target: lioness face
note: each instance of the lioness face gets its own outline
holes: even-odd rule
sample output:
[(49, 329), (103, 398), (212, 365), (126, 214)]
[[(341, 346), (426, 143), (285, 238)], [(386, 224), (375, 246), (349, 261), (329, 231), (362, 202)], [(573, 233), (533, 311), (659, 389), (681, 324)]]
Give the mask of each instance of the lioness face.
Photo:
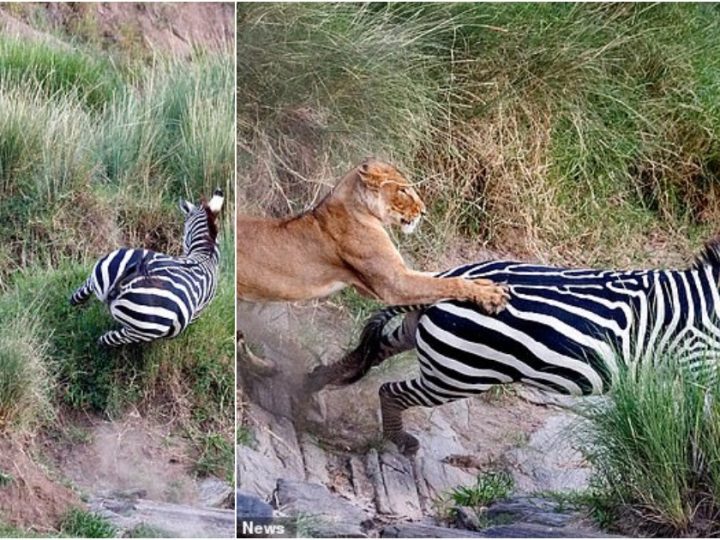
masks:
[(409, 184), (389, 183), (382, 187), (385, 192), (385, 200), (388, 201), (388, 217), (392, 224), (399, 225), (403, 233), (410, 234), (414, 232), (422, 216), (425, 212), (425, 205), (416, 192)]
[(358, 170), (362, 181), (374, 196), (373, 206), (385, 225), (398, 225), (405, 234), (413, 233), (426, 209), (423, 202), (408, 180), (391, 165), (375, 161), (369, 161), (362, 164)]

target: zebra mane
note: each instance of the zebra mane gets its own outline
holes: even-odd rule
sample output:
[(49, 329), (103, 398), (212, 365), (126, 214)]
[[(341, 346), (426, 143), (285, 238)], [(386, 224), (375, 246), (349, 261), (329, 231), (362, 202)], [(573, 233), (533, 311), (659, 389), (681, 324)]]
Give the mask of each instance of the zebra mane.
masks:
[(704, 266), (720, 267), (720, 234), (712, 239), (705, 243), (703, 248), (695, 257), (690, 266), (691, 269), (698, 269)]
[(202, 197), (200, 202), (203, 209), (205, 213), (208, 227), (208, 234), (211, 246), (214, 246), (217, 238), (218, 233), (218, 229), (216, 217), (210, 208), (207, 201), (205, 197)]

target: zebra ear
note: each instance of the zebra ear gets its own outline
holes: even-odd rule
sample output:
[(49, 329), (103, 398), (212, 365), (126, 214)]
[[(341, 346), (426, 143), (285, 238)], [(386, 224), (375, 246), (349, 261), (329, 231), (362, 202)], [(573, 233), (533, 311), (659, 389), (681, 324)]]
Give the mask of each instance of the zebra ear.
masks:
[(196, 207), (191, 203), (181, 198), (179, 200), (179, 207), (185, 216), (189, 215)]

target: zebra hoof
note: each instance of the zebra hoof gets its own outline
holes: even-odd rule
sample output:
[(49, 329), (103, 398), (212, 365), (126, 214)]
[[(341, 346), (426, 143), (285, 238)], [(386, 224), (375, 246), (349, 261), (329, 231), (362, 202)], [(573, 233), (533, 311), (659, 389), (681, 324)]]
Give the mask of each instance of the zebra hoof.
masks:
[(406, 432), (402, 432), (395, 435), (390, 438), (392, 442), (396, 445), (401, 453), (408, 457), (412, 457), (419, 451), (419, 441), (413, 436)]

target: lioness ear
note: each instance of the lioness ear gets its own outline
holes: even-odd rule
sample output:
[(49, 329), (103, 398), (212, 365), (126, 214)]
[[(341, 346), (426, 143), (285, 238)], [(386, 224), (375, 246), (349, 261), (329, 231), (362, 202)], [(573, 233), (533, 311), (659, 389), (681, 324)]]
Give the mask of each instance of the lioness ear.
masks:
[(379, 189), (383, 180), (383, 176), (379, 174), (371, 164), (371, 160), (367, 159), (359, 165), (357, 170), (360, 178), (367, 188), (373, 190)]

